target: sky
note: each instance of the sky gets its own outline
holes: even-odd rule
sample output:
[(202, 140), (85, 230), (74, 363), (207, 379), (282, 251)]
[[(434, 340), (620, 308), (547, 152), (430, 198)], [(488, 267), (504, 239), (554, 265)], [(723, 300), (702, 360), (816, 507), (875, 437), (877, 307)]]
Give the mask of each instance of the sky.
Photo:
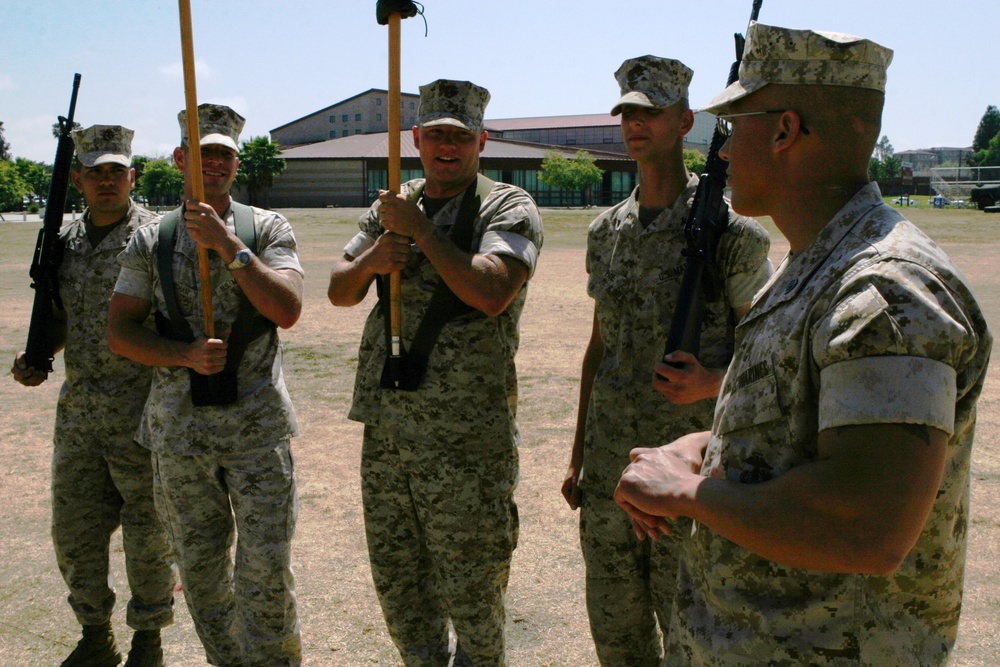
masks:
[[(723, 89), (734, 54), (733, 33), (746, 33), (752, 0), (575, 0), (425, 0), (426, 31), (420, 16), (403, 20), (401, 34), (401, 90), (416, 93), (419, 86), (439, 78), (470, 80), (491, 90), (486, 119), (602, 113), (610, 110), (619, 95), (613, 74), (624, 59), (646, 54), (677, 58), (695, 71), (690, 90), (692, 107), (701, 106)], [(151, 156), (168, 155), (180, 140), (176, 114), (185, 105), (178, 3), (171, 0), (0, 0), (0, 118), (12, 155), (51, 164), (57, 147), (50, 126), (68, 110), (74, 72), (83, 75), (75, 119), (82, 124), (124, 125), (134, 130), (133, 153)], [(369, 89), (388, 87), (388, 28), (376, 24), (374, 0), (191, 0), (198, 101), (228, 104), (248, 119), (241, 139), (269, 134), (270, 130)], [(946, 146), (968, 147), (988, 104), (1000, 106), (999, 52), (995, 27), (1000, 24), (1000, 2), (993, 0), (764, 0), (759, 19), (764, 24), (850, 33), (871, 39), (895, 51), (889, 70), (882, 130), (897, 151)]]

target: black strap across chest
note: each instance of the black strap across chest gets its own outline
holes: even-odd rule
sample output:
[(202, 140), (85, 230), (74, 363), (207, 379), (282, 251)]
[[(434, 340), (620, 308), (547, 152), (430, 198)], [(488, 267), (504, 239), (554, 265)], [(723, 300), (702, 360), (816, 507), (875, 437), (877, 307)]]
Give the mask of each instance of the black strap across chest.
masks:
[[(457, 297), (440, 276), (438, 282), (406, 353), (407, 365), (415, 372), (414, 377), (418, 383), (425, 370), (431, 352), (443, 328), (447, 322), (474, 309)], [(482, 204), (496, 183), (480, 174), (464, 193), (449, 238), (457, 247), (466, 252), (473, 252), (474, 224)], [(391, 339), (388, 290), (388, 276), (379, 276), (378, 289), (388, 349)]]

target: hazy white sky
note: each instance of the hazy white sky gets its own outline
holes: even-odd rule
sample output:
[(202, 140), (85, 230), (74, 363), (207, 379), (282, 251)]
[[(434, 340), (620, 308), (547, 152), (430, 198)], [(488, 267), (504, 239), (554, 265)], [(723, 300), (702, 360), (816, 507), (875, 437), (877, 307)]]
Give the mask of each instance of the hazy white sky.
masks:
[[(750, 0), (626, 0), (617, 2), (593, 0), (425, 0), (428, 35), (419, 16), (402, 22), (402, 87), (407, 93), (436, 78), (468, 79), (492, 91), (487, 118), (597, 113), (609, 110), (619, 94), (612, 74), (625, 58), (646, 54), (678, 58), (695, 70), (690, 102), (697, 108), (723, 88), (733, 55), (732, 34), (745, 31), (752, 4)], [(51, 163), (56, 149), (50, 125), (67, 111), (74, 72), (83, 74), (76, 119), (83, 124), (122, 124), (135, 130), (134, 150), (137, 154), (166, 155), (179, 141), (176, 113), (184, 106), (178, 4), (169, 0), (0, 0), (0, 118), (13, 155)], [(388, 30), (375, 22), (375, 0), (191, 0), (199, 102), (227, 103), (249, 119), (242, 138), (267, 134), (269, 130), (370, 88), (387, 88)], [(896, 51), (889, 72), (883, 130), (897, 150), (968, 145), (988, 104), (1000, 105), (996, 25), (1000, 25), (1000, 3), (996, 0), (764, 0), (759, 21), (773, 25), (847, 32), (872, 39)]]

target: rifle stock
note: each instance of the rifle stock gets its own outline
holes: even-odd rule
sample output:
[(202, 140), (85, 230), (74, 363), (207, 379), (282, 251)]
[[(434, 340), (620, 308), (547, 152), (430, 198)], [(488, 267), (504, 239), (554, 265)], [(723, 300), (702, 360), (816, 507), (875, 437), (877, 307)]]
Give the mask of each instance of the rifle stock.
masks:
[[(686, 262), (677, 303), (669, 328), (664, 356), (678, 350), (687, 352), (697, 357), (700, 351), (700, 333), (705, 302), (719, 298), (722, 288), (714, 272), (718, 243), (728, 224), (729, 209), (724, 197), (727, 179), (727, 163), (718, 155), (727, 138), (716, 129), (713, 135), (704, 172), (700, 177), (695, 197), (685, 225), (686, 247), (683, 252)], [(744, 47), (744, 36), (735, 34), (736, 59), (730, 69), (727, 86), (736, 81)], [(756, 21), (763, 0), (754, 0), (750, 22)]]
[(67, 194), (74, 147), (71, 134), (74, 124), (75, 109), (81, 76), (75, 73), (69, 110), (66, 117), (59, 117), (59, 135), (51, 182), (42, 227), (39, 232), (29, 274), (35, 291), (24, 358), (28, 366), (46, 372), (51, 372), (55, 349), (54, 308), (62, 309), (62, 302), (59, 294), (58, 273), (63, 254), (59, 236)]

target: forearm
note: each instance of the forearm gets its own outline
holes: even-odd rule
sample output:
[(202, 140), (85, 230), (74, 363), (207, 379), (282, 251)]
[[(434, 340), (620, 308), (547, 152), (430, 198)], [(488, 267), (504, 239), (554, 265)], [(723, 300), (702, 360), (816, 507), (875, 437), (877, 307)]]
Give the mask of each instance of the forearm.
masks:
[(232, 272), (244, 293), (257, 311), (262, 315), (282, 328), (289, 328), (297, 321), (301, 313), (302, 303), (302, 275), (292, 269), (276, 270), (269, 267), (257, 257), (253, 257), (251, 263), (245, 267)]
[(595, 313), (593, 332), (584, 355), (581, 372), (578, 410), (573, 447), (571, 458), (571, 467), (578, 469), (582, 461), (583, 450), (586, 428), (587, 415), (595, 378), (604, 354), (604, 346), (601, 338)]
[[(497, 255), (470, 254), (463, 251), (433, 227), (424, 234), (413, 239), (435, 268), (448, 287), (466, 304), (491, 316), (501, 314), (514, 298), (527, 276), (527, 268), (515, 260), (507, 262)], [(516, 262), (518, 266), (515, 271), (521, 275), (512, 275), (511, 262)]]
[(830, 572), (880, 574), (892, 569), (873, 557), (879, 551), (873, 546), (879, 538), (866, 528), (860, 517), (841, 511), (843, 500), (834, 489), (818, 490), (824, 483), (823, 475), (812, 469), (808, 475), (794, 469), (774, 480), (757, 484), (746, 484), (713, 478), (695, 480), (680, 494), (689, 501), (682, 513), (705, 525), (721, 536), (766, 559), (793, 567)]
[(330, 276), (327, 295), (331, 303), (336, 306), (353, 306), (361, 302), (366, 296), (375, 277), (376, 273), (368, 267), (364, 259), (368, 251), (357, 258), (344, 257), (335, 261)]
[(764, 483), (746, 484), (711, 477), (686, 481), (684, 514), (700, 522), (722, 536), (767, 559), (795, 567), (826, 571), (886, 575), (896, 570), (916, 543), (935, 499), (943, 472), (947, 435), (930, 428), (926, 443), (909, 436), (910, 426), (883, 424), (874, 426), (846, 428), (847, 436), (825, 430), (820, 436), (820, 459), (794, 468)]
[(112, 352), (118, 355), (147, 366), (162, 367), (191, 367), (191, 363), (186, 353), (188, 346), (181, 342), (164, 338), (140, 323), (124, 318), (119, 319), (110, 319), (107, 334), (107, 342)]

